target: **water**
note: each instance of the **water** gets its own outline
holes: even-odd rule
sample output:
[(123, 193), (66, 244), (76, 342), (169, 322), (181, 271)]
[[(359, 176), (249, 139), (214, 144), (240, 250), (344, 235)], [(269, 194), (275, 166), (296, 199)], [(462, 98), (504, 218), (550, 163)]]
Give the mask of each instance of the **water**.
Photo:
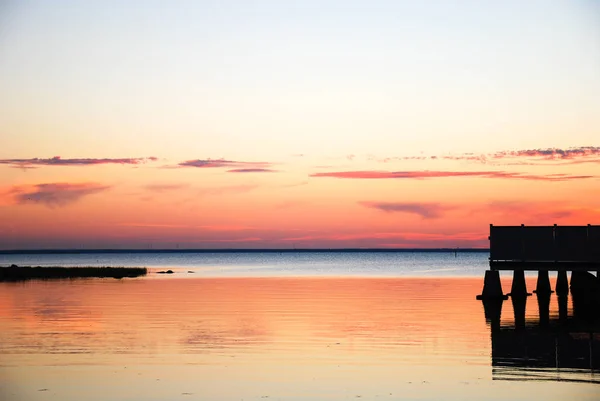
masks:
[[(481, 290), (487, 254), (387, 254), (297, 254), (287, 255), (243, 254), (141, 255), (110, 255), (98, 264), (174, 267), (178, 273), (131, 279), (91, 279), (0, 283), (0, 399), (10, 401), (141, 400), (333, 400), (379, 399), (448, 400), (562, 399), (597, 400), (600, 394), (600, 337), (580, 328), (563, 333), (557, 323), (573, 318), (572, 300), (560, 303), (554, 295), (546, 300), (529, 297), (525, 304), (484, 305), (474, 298)], [(91, 255), (26, 256), (9, 256), (18, 264), (91, 264)], [(527, 284), (531, 290), (536, 282), (528, 277)], [(511, 282), (505, 278), (502, 285), (507, 289)], [(12, 263), (3, 256), (0, 264)]]
[(479, 252), (459, 253), (455, 256), (454, 252), (356, 252), (346, 253), (340, 252), (324, 253), (320, 252), (276, 253), (234, 252), (236, 253), (121, 253), (117, 254), (103, 253), (77, 254), (5, 255), (0, 255), (0, 266), (14, 264), (28, 266), (108, 266), (147, 267), (161, 270), (166, 268), (185, 275), (189, 271), (200, 273), (205, 277), (242, 276), (274, 277), (279, 276), (478, 276), (482, 276), (488, 265), (489, 252)]

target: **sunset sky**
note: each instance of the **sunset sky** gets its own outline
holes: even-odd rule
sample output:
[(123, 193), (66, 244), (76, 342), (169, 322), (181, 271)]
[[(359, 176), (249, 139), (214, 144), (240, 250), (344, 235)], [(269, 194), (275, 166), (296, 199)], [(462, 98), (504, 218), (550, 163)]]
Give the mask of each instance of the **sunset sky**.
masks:
[(241, 0), (237, 1), (8, 1), (0, 2), (0, 249), (47, 248), (270, 248), (415, 247), (488, 247), (489, 224), (600, 224), (600, 3), (592, 0), (472, 1)]

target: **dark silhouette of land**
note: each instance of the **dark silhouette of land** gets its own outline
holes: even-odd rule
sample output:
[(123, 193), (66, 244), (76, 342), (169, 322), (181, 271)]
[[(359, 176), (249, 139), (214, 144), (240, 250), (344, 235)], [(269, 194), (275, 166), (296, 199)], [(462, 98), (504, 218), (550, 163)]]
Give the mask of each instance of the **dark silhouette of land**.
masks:
[(117, 279), (139, 277), (147, 274), (147, 268), (129, 267), (34, 267), (13, 265), (8, 267), (0, 267), (0, 282), (5, 281), (22, 281), (34, 279), (48, 280), (49, 279), (64, 279), (87, 278), (113, 278)]

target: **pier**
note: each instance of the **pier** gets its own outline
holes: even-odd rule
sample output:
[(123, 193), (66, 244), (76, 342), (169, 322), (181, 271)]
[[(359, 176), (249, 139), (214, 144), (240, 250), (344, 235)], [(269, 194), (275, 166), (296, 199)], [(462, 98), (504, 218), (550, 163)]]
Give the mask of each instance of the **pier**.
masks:
[[(549, 277), (549, 272), (554, 271), (558, 272), (555, 290), (560, 295), (567, 294), (569, 290), (568, 272), (595, 272), (600, 277), (600, 225), (574, 226), (495, 226), (490, 223), (490, 233), (489, 237), (490, 245), (490, 269), (485, 272), (483, 292), (476, 299), (507, 299), (507, 297), (520, 298), (532, 295), (527, 290), (525, 280), (525, 271), (538, 271), (538, 278), (535, 292), (539, 294), (549, 294), (554, 292), (551, 287)], [(510, 293), (504, 294), (500, 280), (499, 270), (513, 271), (513, 279)]]
[[(526, 314), (527, 298), (512, 298), (512, 310), (514, 317), (501, 317), (504, 300), (484, 300), (483, 304), (486, 322), (490, 330), (492, 376), (494, 380), (549, 380), (600, 383), (600, 320), (590, 321), (585, 312), (581, 313), (580, 305), (576, 299), (572, 298), (572, 308), (569, 307), (569, 295), (563, 295), (551, 300), (551, 294), (537, 297), (537, 314), (530, 308)], [(559, 307), (551, 308), (551, 302)]]

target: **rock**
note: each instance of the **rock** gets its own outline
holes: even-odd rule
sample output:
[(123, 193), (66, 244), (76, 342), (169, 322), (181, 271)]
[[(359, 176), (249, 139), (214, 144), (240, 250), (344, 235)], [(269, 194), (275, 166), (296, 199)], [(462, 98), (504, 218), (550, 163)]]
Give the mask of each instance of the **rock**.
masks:
[(189, 271), (186, 273), (196, 273), (193, 271)]
[(166, 274), (173, 274), (173, 271), (172, 270), (168, 270), (167, 269)]

